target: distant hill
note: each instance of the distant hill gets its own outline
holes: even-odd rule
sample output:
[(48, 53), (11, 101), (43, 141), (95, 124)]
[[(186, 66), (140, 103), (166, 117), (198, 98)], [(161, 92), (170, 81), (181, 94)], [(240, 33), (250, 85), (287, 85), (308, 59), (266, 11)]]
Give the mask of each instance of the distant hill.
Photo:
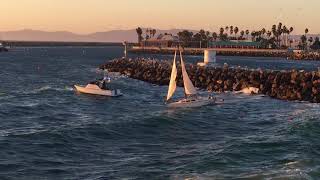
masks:
[[(116, 30), (101, 32), (97, 32), (89, 34), (78, 34), (66, 31), (58, 31), (52, 32), (35, 30), (27, 29), (16, 31), (10, 31), (0, 32), (0, 40), (21, 41), (44, 41), (67, 42), (121, 42), (125, 41), (132, 42), (137, 42), (137, 35), (135, 29), (127, 30)], [(181, 29), (159, 30), (158, 28), (157, 33), (158, 34), (170, 33), (174, 35), (183, 30)], [(301, 35), (292, 35), (291, 38), (298, 40), (300, 39)], [(307, 36), (315, 37), (320, 35), (311, 34)], [(146, 29), (143, 29), (144, 33)], [(197, 31), (191, 31), (195, 33)]]
[[(14, 31), (10, 31), (0, 32), (0, 40), (21, 41), (46, 41), (69, 42), (121, 42), (125, 41), (132, 42), (137, 42), (137, 35), (135, 29), (127, 30), (117, 30), (102, 32), (98, 32), (84, 35), (80, 34), (76, 34), (71, 32), (65, 31), (60, 31), (52, 32), (35, 30), (25, 29), (24, 30)], [(176, 34), (182, 30), (176, 29), (169, 30), (157, 30), (157, 34), (163, 33), (167, 33)], [(145, 33), (145, 29), (144, 30)]]

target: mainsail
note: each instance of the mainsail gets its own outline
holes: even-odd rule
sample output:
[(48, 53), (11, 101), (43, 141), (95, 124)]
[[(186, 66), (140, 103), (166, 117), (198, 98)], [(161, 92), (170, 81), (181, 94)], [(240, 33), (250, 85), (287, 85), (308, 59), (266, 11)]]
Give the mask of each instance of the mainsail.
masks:
[(177, 73), (176, 60), (177, 52), (175, 52), (175, 53), (172, 69), (170, 81), (169, 88), (168, 90), (167, 101), (171, 99), (171, 98), (174, 94), (176, 90), (176, 83)]
[(188, 75), (186, 70), (182, 55), (182, 52), (180, 51), (181, 64), (182, 70), (183, 79), (185, 92), (186, 95), (193, 95), (197, 94), (197, 92)]

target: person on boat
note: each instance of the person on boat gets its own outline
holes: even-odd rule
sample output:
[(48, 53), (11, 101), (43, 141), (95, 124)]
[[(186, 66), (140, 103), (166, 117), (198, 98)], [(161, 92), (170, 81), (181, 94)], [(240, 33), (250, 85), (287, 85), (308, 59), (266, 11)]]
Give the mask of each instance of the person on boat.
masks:
[(102, 81), (99, 81), (98, 85), (100, 89), (105, 90), (107, 90), (107, 88), (105, 80), (100, 80)]

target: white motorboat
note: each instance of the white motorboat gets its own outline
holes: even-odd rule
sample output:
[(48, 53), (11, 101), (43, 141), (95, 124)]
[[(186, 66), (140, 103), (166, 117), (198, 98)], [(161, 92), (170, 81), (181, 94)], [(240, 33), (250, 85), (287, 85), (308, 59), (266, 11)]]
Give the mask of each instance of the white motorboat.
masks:
[(119, 89), (113, 90), (106, 90), (102, 89), (96, 85), (92, 84), (88, 84), (86, 87), (82, 87), (77, 85), (74, 86), (77, 91), (81, 93), (88, 94), (104, 96), (116, 97), (121, 96), (123, 95)]
[(74, 86), (76, 90), (77, 91), (81, 93), (95, 95), (105, 96), (116, 97), (121, 96), (123, 95), (121, 91), (122, 90), (116, 89), (109, 89), (106, 84), (111, 81), (109, 77), (107, 79), (106, 77), (101, 81), (99, 81), (91, 83), (84, 87), (77, 85)]
[(251, 95), (258, 94), (259, 92), (259, 88), (252, 87), (248, 87), (243, 89), (242, 90), (237, 92), (237, 93), (241, 93)]
[(211, 96), (204, 98), (206, 97), (199, 97), (197, 93), (197, 91), (189, 77), (186, 70), (182, 55), (182, 53), (180, 50), (180, 58), (181, 62), (182, 72), (184, 87), (185, 98), (181, 100), (174, 102), (170, 102), (170, 101), (174, 94), (176, 90), (176, 86), (177, 72), (176, 62), (177, 52), (175, 52), (171, 75), (170, 82), (168, 90), (167, 99), (167, 103), (168, 107), (182, 108), (182, 107), (186, 108), (199, 107), (212, 104), (216, 102), (216, 99)]

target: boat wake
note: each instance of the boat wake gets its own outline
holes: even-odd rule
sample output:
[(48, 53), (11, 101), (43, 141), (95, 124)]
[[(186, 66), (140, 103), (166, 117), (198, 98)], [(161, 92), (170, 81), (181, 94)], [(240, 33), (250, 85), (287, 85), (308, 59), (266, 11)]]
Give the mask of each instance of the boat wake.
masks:
[(44, 86), (40, 88), (32, 90), (31, 93), (32, 94), (36, 94), (49, 91), (57, 91), (62, 92), (71, 91), (69, 92), (73, 91), (73, 88), (71, 86), (67, 86), (63, 88), (58, 87), (54, 87), (47, 85), (48, 86)]

